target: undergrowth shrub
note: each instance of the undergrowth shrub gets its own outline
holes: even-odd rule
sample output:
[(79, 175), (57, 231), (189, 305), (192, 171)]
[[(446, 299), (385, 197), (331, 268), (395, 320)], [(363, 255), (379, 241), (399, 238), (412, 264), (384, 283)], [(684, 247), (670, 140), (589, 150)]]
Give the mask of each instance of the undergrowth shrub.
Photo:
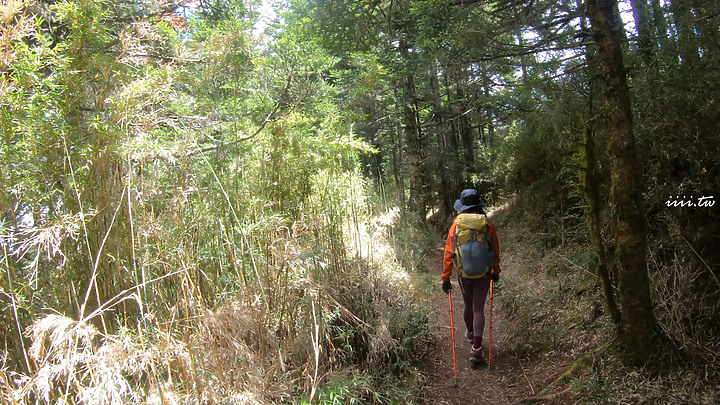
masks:
[(641, 72), (633, 78), (635, 99), (644, 101), (633, 108), (639, 159), (643, 163), (644, 199), (648, 224), (648, 268), (654, 311), (660, 334), (657, 351), (642, 369), (625, 368), (612, 353), (606, 353), (602, 361), (595, 361), (587, 376), (576, 381), (577, 389), (592, 403), (686, 403), (707, 404), (719, 402), (720, 354), (720, 285), (718, 281), (720, 256), (716, 247), (718, 220), (715, 207), (679, 207), (666, 204), (673, 201), (692, 199), (695, 204), (698, 198), (712, 195), (718, 187), (718, 122), (716, 109), (698, 109), (693, 106), (699, 94), (710, 104), (716, 102), (718, 93), (717, 82), (710, 79), (717, 76), (717, 69), (710, 63), (696, 71), (683, 69), (673, 64), (660, 71)]
[[(213, 403), (232, 400), (250, 404), (309, 402), (334, 403), (388, 403), (417, 389), (416, 368), (421, 364), (418, 351), (429, 339), (429, 306), (420, 299), (415, 274), (396, 258), (397, 236), (392, 233), (401, 218), (397, 209), (376, 208), (363, 180), (356, 173), (321, 171), (309, 180), (314, 187), (300, 219), (274, 214), (247, 218), (245, 223), (225, 227), (220, 221), (220, 244), (207, 247), (208, 252), (230, 252), (227, 262), (221, 255), (219, 271), (217, 260), (206, 254), (200, 262), (192, 258), (200, 250), (150, 250), (169, 261), (188, 263), (179, 273), (169, 272), (154, 283), (133, 289), (106, 306), (104, 312), (121, 304), (139, 303), (141, 318), (112, 333), (101, 333), (86, 320), (76, 321), (55, 314), (37, 320), (33, 330), (31, 356), (36, 368), (28, 375), (3, 369), (0, 390), (5, 401), (22, 403), (50, 403), (60, 401), (71, 403)], [(175, 297), (166, 308), (155, 308), (153, 300), (148, 301), (144, 288), (154, 297)], [(179, 290), (163, 283), (170, 278), (180, 285)], [(217, 283), (223, 273), (229, 283)], [(197, 243), (203, 238), (185, 234)], [(196, 232), (208, 232), (195, 224)]]
[(658, 349), (647, 364), (639, 370), (624, 367), (619, 358), (608, 352), (602, 361), (595, 360), (586, 377), (576, 380), (576, 390), (586, 396), (589, 402), (603, 403), (607, 402), (627, 404), (636, 403), (678, 403), (711, 404), (720, 402), (720, 359), (718, 355), (720, 348), (720, 336), (718, 332), (720, 287), (716, 276), (707, 263), (713, 259), (710, 255), (702, 256), (694, 249), (673, 215), (666, 215), (664, 220), (657, 224), (659, 232), (650, 239), (648, 259), (652, 298), (655, 305), (654, 311), (661, 336)]
[(702, 364), (669, 364), (665, 355), (656, 355), (641, 369), (623, 366), (620, 358), (610, 351), (604, 351), (602, 355), (594, 356), (593, 361), (585, 374), (573, 380), (573, 391), (582, 398), (584, 403), (611, 404), (635, 404), (639, 403), (666, 404), (714, 404), (720, 401), (719, 379), (717, 366), (708, 363)]
[(684, 235), (677, 223), (666, 221), (667, 238), (652, 240), (648, 257), (650, 277), (656, 316), (663, 335), (667, 338), (676, 351), (675, 356), (680, 356), (675, 360), (683, 363), (707, 363), (720, 372), (720, 307), (718, 303), (720, 299), (720, 282), (706, 260), (695, 251)]
[(521, 358), (534, 359), (588, 351), (590, 362), (571, 382), (574, 395), (585, 403), (687, 403), (710, 404), (720, 401), (720, 376), (718, 320), (719, 284), (710, 264), (713, 260), (712, 255), (700, 255), (675, 216), (665, 214), (663, 220), (651, 225), (656, 227), (649, 242), (648, 259), (654, 310), (661, 335), (658, 350), (643, 368), (625, 368), (613, 344), (616, 334), (613, 324), (605, 313), (604, 298), (595, 277), (596, 256), (585, 237), (568, 238), (565, 243), (547, 246), (529, 220), (523, 220), (524, 211), (512, 208), (512, 204), (496, 213), (504, 248), (503, 257), (504, 267), (511, 269), (499, 285), (503, 293), (497, 295), (507, 312), (510, 349)]
[(603, 298), (594, 274), (596, 259), (586, 239), (583, 243), (570, 239), (565, 243), (548, 245), (541, 236), (544, 230), (533, 227), (534, 222), (526, 218), (524, 213), (515, 209), (511, 204), (496, 211), (494, 220), (498, 225), (503, 247), (502, 254), (503, 268), (507, 269), (504, 282), (497, 284), (502, 293), (496, 294), (508, 316), (507, 341), (513, 354), (526, 359), (533, 359), (555, 353), (570, 353), (607, 335), (609, 319), (604, 315)]

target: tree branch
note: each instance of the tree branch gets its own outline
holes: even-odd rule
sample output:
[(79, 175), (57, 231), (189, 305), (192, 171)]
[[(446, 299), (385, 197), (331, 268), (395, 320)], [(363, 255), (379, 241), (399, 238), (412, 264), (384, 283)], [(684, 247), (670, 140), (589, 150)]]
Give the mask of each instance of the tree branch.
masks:
[(156, 59), (162, 61), (162, 62), (173, 63), (177, 62), (182, 63), (199, 63), (204, 61), (201, 59), (194, 59), (178, 58), (174, 57), (148, 53), (139, 53), (131, 54), (129, 53), (124, 57), (129, 58), (137, 58)]
[[(184, 156), (189, 157), (218, 149), (224, 146), (229, 146), (253, 139), (262, 132), (268, 123), (275, 120), (274, 117), (279, 110), (282, 103), (288, 95), (291, 83), (292, 83), (292, 76), (288, 76), (287, 82), (282, 95), (277, 101), (273, 109), (266, 117), (255, 132), (251, 135), (233, 140), (229, 142), (222, 142), (207, 146), (189, 152)], [(288, 111), (281, 118), (286, 116), (294, 109), (297, 103)]]

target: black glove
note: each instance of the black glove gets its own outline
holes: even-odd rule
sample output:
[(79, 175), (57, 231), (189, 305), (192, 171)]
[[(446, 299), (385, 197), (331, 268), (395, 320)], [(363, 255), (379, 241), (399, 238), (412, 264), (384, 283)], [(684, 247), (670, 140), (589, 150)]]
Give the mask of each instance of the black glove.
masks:
[(497, 283), (499, 280), (499, 274), (491, 274), (491, 280), (495, 283)]
[(449, 291), (452, 290), (452, 286), (450, 281), (448, 279), (447, 281), (443, 281), (442, 286), (443, 287), (441, 287), (444, 293), (449, 294)]

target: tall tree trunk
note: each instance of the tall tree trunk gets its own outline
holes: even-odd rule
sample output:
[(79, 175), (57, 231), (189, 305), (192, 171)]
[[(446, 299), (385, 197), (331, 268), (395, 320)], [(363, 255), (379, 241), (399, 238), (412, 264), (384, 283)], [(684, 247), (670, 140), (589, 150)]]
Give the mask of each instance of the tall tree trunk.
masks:
[[(493, 140), (495, 135), (494, 118), (494, 111), (492, 107), (492, 102), (486, 110), (487, 136), (484, 141), (486, 145), (490, 145)], [(483, 94), (486, 100), (490, 100), (491, 93), (490, 89), (491, 79), (488, 73), (486, 62), (481, 62), (481, 67), (483, 82)]]
[(474, 142), (471, 125), (468, 117), (469, 111), (469, 106), (462, 86), (459, 83), (455, 93), (459, 102), (458, 107), (456, 112), (459, 132), (463, 149), (463, 161), (465, 165), (466, 174), (466, 180), (469, 180), (475, 172), (474, 147)]
[(688, 0), (670, 0), (670, 7), (676, 31), (679, 54), (683, 64), (689, 67), (696, 66), (699, 60), (699, 52), (696, 39), (694, 17)]
[[(607, 252), (601, 231), (601, 208), (602, 200), (600, 194), (601, 180), (596, 164), (597, 158), (594, 132), (590, 123), (586, 123), (583, 128), (579, 154), (580, 162), (580, 169), (579, 174), (582, 193), (586, 200), (586, 212), (588, 229), (599, 260), (597, 275), (604, 292), (606, 308), (619, 332), (622, 326), (622, 317), (617, 302), (615, 291), (616, 287), (611, 277), (611, 266), (609, 262)], [(592, 46), (586, 46), (586, 73), (590, 88), (588, 100), (588, 113), (590, 117), (594, 116), (595, 106), (594, 97), (595, 91), (593, 90), (595, 81), (589, 78), (598, 77), (598, 68), (597, 53)], [(585, 16), (581, 16), (580, 23), (581, 32), (588, 32), (588, 24)], [(578, 8), (582, 8), (585, 0), (577, 0)]]
[(443, 113), (441, 94), (437, 68), (435, 64), (431, 64), (431, 70), (429, 79), (432, 97), (433, 107), (433, 120), (436, 129), (435, 134), (437, 143), (438, 151), (434, 157), (436, 162), (435, 169), (439, 172), (440, 180), (438, 195), (441, 202), (440, 211), (446, 215), (452, 215), (453, 203), (448, 172), (448, 162), (446, 156), (447, 145), (446, 144), (446, 125)]
[[(404, 159), (402, 151), (402, 142), (399, 136), (395, 136), (400, 133), (400, 128), (396, 128), (396, 131), (390, 131), (392, 150), (392, 163), (393, 173), (399, 201), (406, 201), (405, 184), (405, 177), (401, 172), (401, 166)], [(395, 93), (395, 99), (401, 99), (399, 92), (396, 88)], [(396, 105), (396, 114), (401, 116), (401, 108)], [(405, 210), (406, 206), (401, 203), (401, 209)]]
[(458, 167), (457, 173), (462, 173), (460, 184), (462, 189), (472, 187), (471, 179), (475, 171), (474, 146), (474, 138), (472, 132), (472, 127), (468, 116), (469, 112), (469, 107), (464, 88), (467, 78), (466, 73), (463, 68), (457, 66), (452, 68), (451, 75), (454, 86), (454, 98), (451, 103), (452, 107), (453, 121), (453, 128), (456, 132), (458, 148), (460, 149), (456, 155), (456, 159), (462, 167)]
[[(450, 115), (448, 119), (447, 131), (444, 138), (447, 146), (445, 157), (445, 166), (448, 173), (453, 175), (448, 185), (451, 207), (453, 206), (454, 201), (461, 192), (462, 186), (458, 180), (464, 172), (462, 165), (457, 157), (460, 156), (460, 147), (458, 141), (458, 136), (454, 118)], [(445, 101), (447, 106), (453, 105), (453, 100), (449, 89), (451, 89), (451, 79), (448, 72), (450, 68), (446, 67), (443, 70), (443, 80), (446, 91)], [(448, 107), (447, 115), (453, 114), (452, 108)], [(452, 208), (449, 213), (452, 214), (453, 210)]]
[(657, 329), (651, 300), (647, 267), (645, 233), (646, 223), (642, 206), (642, 195), (632, 122), (632, 114), (629, 90), (625, 74), (619, 31), (620, 23), (614, 15), (614, 9), (617, 5), (617, 0), (588, 0), (588, 13), (598, 50), (598, 62), (602, 72), (605, 85), (604, 91), (610, 135), (610, 152), (612, 156), (612, 198), (615, 210), (615, 229), (616, 251), (619, 268), (619, 298), (623, 320), (621, 336), (624, 347), (624, 360), (626, 364), (641, 365), (649, 358), (653, 347), (653, 337)]
[(677, 59), (677, 51), (674, 46), (674, 44), (670, 39), (667, 21), (663, 6), (661, 4), (661, 0), (651, 0), (653, 28), (652, 32), (659, 38), (660, 50), (659, 54), (662, 60), (669, 59), (669, 55), (673, 59), (672, 63), (675, 64)]
[(636, 30), (638, 34), (638, 47), (641, 58), (646, 66), (650, 66), (654, 65), (654, 46), (652, 42), (650, 26), (648, 22), (646, 8), (647, 4), (647, 0), (631, 0), (633, 14)]
[[(528, 85), (528, 77), (526, 56), (522, 55), (519, 58), (522, 76), (522, 80), (524, 85)], [(521, 52), (524, 52), (524, 48), (525, 46), (522, 32), (522, 28), (519, 24), (516, 29), (515, 35), (518, 41), (518, 45)], [(484, 68), (484, 61), (483, 66)]]
[[(402, 94), (404, 135), (406, 142), (406, 153), (408, 165), (410, 185), (410, 192), (408, 200), (408, 206), (411, 212), (419, 214), (423, 220), (425, 216), (424, 207), (424, 185), (422, 171), (422, 157), (421, 159), (422, 148), (419, 129), (417, 119), (415, 85), (414, 77), (411, 72), (406, 71), (402, 78)], [(401, 57), (406, 63), (408, 69), (412, 65), (410, 56), (409, 45), (405, 40), (400, 40), (399, 44)]]
[(426, 137), (420, 115), (421, 108), (419, 104), (415, 85), (413, 80), (413, 109), (415, 120), (415, 126), (417, 129), (417, 149), (419, 153), (420, 188), (419, 197), (419, 208), (422, 219), (426, 218), (427, 211), (430, 206), (430, 191), (433, 185), (428, 156), (428, 150), (426, 146)]

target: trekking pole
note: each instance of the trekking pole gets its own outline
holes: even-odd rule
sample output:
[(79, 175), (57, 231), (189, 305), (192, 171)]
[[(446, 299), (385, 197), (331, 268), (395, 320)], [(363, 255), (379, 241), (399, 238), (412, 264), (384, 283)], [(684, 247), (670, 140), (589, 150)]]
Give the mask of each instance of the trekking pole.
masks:
[(490, 367), (492, 358), (492, 340), (493, 318), (493, 281), (491, 278), (490, 283), (490, 325), (489, 346), (488, 367)]
[(451, 332), (451, 337), (453, 349), (453, 361), (455, 381), (456, 388), (458, 384), (457, 376), (456, 357), (455, 345), (454, 330), (454, 326), (452, 306), (452, 300), (451, 293), (452, 292), (448, 291), (449, 303), (450, 310)]

